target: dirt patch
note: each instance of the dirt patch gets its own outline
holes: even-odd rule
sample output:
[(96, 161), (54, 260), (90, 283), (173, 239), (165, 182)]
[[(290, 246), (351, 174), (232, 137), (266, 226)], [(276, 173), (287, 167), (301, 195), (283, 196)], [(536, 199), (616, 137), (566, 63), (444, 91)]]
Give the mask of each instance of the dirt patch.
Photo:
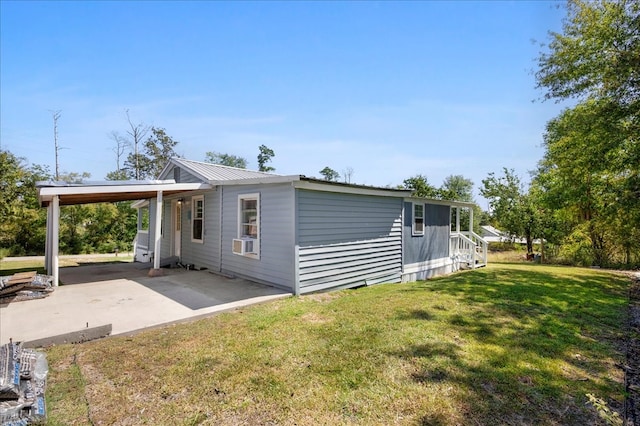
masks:
[(302, 319), (306, 321), (307, 322), (314, 324), (324, 324), (332, 320), (319, 314), (315, 313), (307, 313), (302, 316)]
[(640, 273), (637, 273), (632, 276), (632, 282), (629, 292), (629, 333), (625, 371), (625, 389), (627, 396), (625, 406), (625, 416), (627, 420), (627, 425), (632, 426), (640, 426)]
[(305, 300), (317, 302), (330, 302), (342, 296), (341, 292), (326, 292), (324, 293), (314, 293), (307, 295), (303, 296)]

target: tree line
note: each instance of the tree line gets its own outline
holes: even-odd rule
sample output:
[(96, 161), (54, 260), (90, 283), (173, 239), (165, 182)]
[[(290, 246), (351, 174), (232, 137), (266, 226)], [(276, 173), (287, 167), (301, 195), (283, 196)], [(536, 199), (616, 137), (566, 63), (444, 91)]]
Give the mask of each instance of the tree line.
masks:
[[(57, 180), (70, 183), (80, 183), (92, 177), (88, 172), (59, 173), (57, 160), (55, 175), (51, 172), (48, 166), (28, 163), (27, 159), (19, 157), (7, 150), (0, 150), (0, 258), (7, 255), (43, 255), (46, 233), (46, 209), (40, 207), (35, 182)], [(131, 250), (137, 230), (137, 213), (130, 202), (117, 202), (67, 206), (61, 206), (59, 244), (61, 252), (66, 254), (123, 252)], [(181, 157), (176, 151), (178, 141), (169, 136), (164, 128), (147, 126), (131, 121), (129, 111), (125, 111), (129, 128), (124, 136), (117, 132), (111, 132), (110, 137), (114, 142), (113, 151), (116, 157), (116, 168), (105, 176), (105, 180), (144, 180), (157, 178), (171, 157)], [(231, 155), (223, 154), (216, 155), (207, 152), (204, 160), (235, 167), (246, 167), (247, 160)], [(274, 151), (262, 144), (257, 158), (260, 171), (268, 172), (276, 169), (269, 164), (275, 155)], [(57, 111), (55, 124), (61, 115)]]

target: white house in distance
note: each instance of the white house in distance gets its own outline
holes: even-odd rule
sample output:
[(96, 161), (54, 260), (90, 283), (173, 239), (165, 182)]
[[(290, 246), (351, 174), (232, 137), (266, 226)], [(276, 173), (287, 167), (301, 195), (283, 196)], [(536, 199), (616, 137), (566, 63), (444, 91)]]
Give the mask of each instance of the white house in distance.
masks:
[(388, 282), (415, 281), (467, 267), (472, 268), (486, 264), (487, 242), (473, 232), (460, 232), (460, 223), (451, 224), (451, 209), (470, 209), (469, 229), (473, 229), (472, 203), (413, 198), (410, 191), (331, 182), (301, 175), (278, 175), (176, 158), (172, 158), (162, 171), (157, 182), (108, 182), (79, 185), (44, 182), (37, 183), (41, 204), (48, 207), (46, 265), (57, 280), (57, 231), (60, 205), (105, 201), (138, 200), (133, 204), (139, 210), (138, 231), (135, 243), (136, 260), (150, 263), (151, 273), (158, 273), (163, 259), (177, 259), (181, 263), (227, 275), (236, 276), (284, 289), (296, 294)]
[[(493, 243), (510, 242), (516, 244), (526, 244), (526, 239), (522, 238), (517, 238), (513, 237), (502, 231), (492, 226), (488, 225), (481, 226), (482, 232), (482, 238), (488, 243)], [(532, 242), (539, 245), (540, 239), (536, 239)]]

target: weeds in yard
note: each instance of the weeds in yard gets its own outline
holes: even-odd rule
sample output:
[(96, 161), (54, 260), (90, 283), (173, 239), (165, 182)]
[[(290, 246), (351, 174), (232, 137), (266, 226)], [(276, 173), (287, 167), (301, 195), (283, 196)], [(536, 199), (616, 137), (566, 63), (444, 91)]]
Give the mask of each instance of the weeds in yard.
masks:
[(587, 394), (588, 399), (590, 404), (594, 407), (600, 417), (605, 421), (607, 425), (614, 426), (623, 426), (623, 421), (620, 415), (616, 412), (611, 410), (608, 405), (605, 401), (597, 397), (592, 394)]

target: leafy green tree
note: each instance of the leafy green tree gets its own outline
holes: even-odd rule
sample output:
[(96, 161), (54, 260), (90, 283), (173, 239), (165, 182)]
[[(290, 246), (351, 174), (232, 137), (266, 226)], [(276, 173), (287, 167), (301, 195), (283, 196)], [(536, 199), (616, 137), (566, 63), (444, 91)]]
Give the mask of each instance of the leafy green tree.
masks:
[(533, 253), (533, 240), (541, 235), (539, 213), (534, 201), (524, 189), (519, 178), (514, 171), (504, 168), (502, 176), (496, 177), (494, 173), (490, 173), (487, 178), (482, 181), (481, 195), (487, 199), (496, 225), (513, 237), (521, 237), (526, 239), (527, 253)]
[(275, 168), (267, 165), (272, 159), (275, 155), (274, 151), (266, 146), (262, 144), (259, 148), (259, 154), (257, 158), (259, 167), (259, 171), (266, 172), (270, 172), (275, 171)]
[(36, 181), (53, 179), (49, 169), (38, 165), (27, 166), (25, 159), (16, 156), (9, 151), (1, 150), (0, 155), (0, 218), (0, 248), (6, 249), (12, 255), (41, 254), (44, 248), (46, 215), (46, 210), (40, 208), (35, 185)]
[(65, 172), (59, 175), (59, 180), (62, 182), (78, 184), (82, 183), (91, 177), (91, 174), (88, 172), (84, 172), (80, 173), (76, 172)]
[(216, 164), (244, 169), (246, 169), (248, 161), (245, 158), (229, 154), (209, 151), (205, 155), (205, 162)]
[(439, 194), (438, 189), (432, 185), (428, 183), (427, 177), (422, 175), (418, 175), (408, 178), (403, 181), (403, 188), (413, 191), (413, 196), (417, 197), (432, 198), (437, 198)]
[(570, 225), (566, 231), (565, 239), (581, 263), (594, 263), (605, 265), (623, 256), (627, 265), (640, 261), (638, 254), (632, 259), (634, 252), (640, 251), (637, 231), (640, 227), (640, 169), (640, 144), (637, 137), (640, 132), (640, 2), (630, 0), (610, 1), (598, 1), (570, 0), (562, 33), (552, 33), (548, 50), (538, 57), (539, 68), (536, 74), (538, 87), (546, 90), (545, 99), (576, 99), (580, 102), (549, 123), (545, 137), (546, 154), (539, 167), (537, 180), (547, 192), (542, 199), (548, 207), (556, 209), (555, 217), (562, 216)]
[(0, 223), (0, 242), (6, 240), (11, 233), (7, 228), (9, 224), (6, 219), (12, 217), (16, 214), (16, 208), (20, 200), (21, 193), (20, 188), (22, 182), (25, 177), (26, 172), (24, 164), (24, 159), (17, 157), (9, 151), (2, 150), (0, 153), (0, 217), (5, 218)]
[(17, 157), (9, 151), (2, 150), (0, 153), (0, 218), (0, 247), (8, 248), (14, 245), (16, 235), (20, 227), (20, 221), (18, 220), (24, 206), (22, 198), (24, 191), (23, 183), (27, 174), (26, 166), (24, 164), (24, 159)]
[(469, 202), (473, 202), (473, 181), (461, 175), (451, 175), (446, 177), (439, 191), (439, 198), (447, 200), (452, 200)]
[(115, 181), (127, 180), (131, 178), (130, 177), (127, 172), (126, 170), (120, 169), (122, 170), (117, 170), (109, 172), (106, 176), (106, 180)]
[(539, 88), (548, 89), (546, 99), (591, 98), (606, 98), (614, 100), (618, 104), (628, 106), (631, 114), (637, 114), (640, 98), (640, 3), (635, 0), (608, 1), (568, 0), (567, 5), (567, 17), (564, 21), (562, 33), (551, 32), (551, 41), (548, 46), (548, 52), (543, 52), (538, 58), (538, 69), (536, 76)]
[(133, 179), (155, 179), (172, 157), (179, 157), (174, 148), (179, 143), (170, 137), (163, 128), (151, 127), (148, 139), (144, 142), (144, 146), (142, 152), (134, 153), (130, 153), (124, 165), (124, 169), (129, 177)]
[(338, 180), (340, 176), (338, 172), (327, 166), (326, 165), (319, 173), (324, 176), (325, 180), (334, 182)]
[(627, 138), (624, 131), (625, 121), (615, 114), (619, 109), (608, 100), (597, 100), (591, 99), (565, 111), (548, 123), (545, 135), (545, 154), (539, 165), (536, 181), (544, 191), (541, 201), (557, 215), (561, 215), (568, 226), (565, 233), (566, 247), (565, 254), (575, 262), (583, 264), (595, 264), (605, 266), (615, 262), (621, 250), (625, 252), (627, 265), (631, 262), (631, 252), (640, 246), (638, 242), (638, 200), (631, 194), (627, 194), (628, 182), (628, 172), (622, 172), (618, 166), (620, 146), (624, 146)]

